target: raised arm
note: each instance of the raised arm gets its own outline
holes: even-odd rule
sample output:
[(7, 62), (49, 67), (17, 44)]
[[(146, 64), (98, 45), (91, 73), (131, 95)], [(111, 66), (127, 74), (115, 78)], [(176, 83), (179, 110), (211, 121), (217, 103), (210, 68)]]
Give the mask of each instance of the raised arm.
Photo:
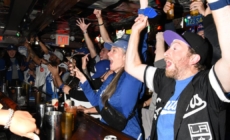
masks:
[(28, 54), (33, 61), (38, 65), (40, 65), (42, 61), (42, 59), (37, 56), (32, 49), (29, 43), (26, 41), (24, 44), (25, 47), (27, 48)]
[[(212, 10), (212, 12), (213, 16), (216, 26), (218, 34), (219, 42), (222, 54), (222, 56), (220, 60), (215, 64), (215, 71), (218, 78), (221, 84), (224, 91), (226, 92), (230, 92), (230, 85), (229, 87), (230, 79), (230, 54), (229, 56), (230, 48), (229, 46), (230, 42), (230, 37), (228, 34), (230, 33), (230, 29), (229, 25), (230, 21), (230, 6), (228, 5), (226, 6), (225, 6), (216, 10)], [(209, 3), (216, 2), (216, 0), (208, 0)], [(211, 6), (209, 7), (212, 9)]]
[(90, 40), (90, 36), (88, 34), (87, 30), (88, 26), (92, 23), (86, 24), (85, 23), (83, 17), (82, 19), (78, 18), (80, 19), (76, 20), (77, 24), (75, 25), (79, 26), (83, 33), (87, 46), (90, 52), (90, 54), (91, 58), (97, 57), (96, 56), (97, 54), (91, 39)]
[(138, 46), (140, 38), (140, 34), (143, 29), (147, 26), (147, 21), (148, 17), (143, 15), (139, 15), (135, 20), (135, 22), (133, 26), (132, 27), (132, 32), (129, 41), (128, 48), (126, 53), (126, 57), (125, 68), (126, 72), (127, 72), (139, 80), (143, 82), (144, 81), (143, 76), (144, 78), (144, 73), (146, 66), (147, 65), (142, 64), (140, 58), (138, 51)]
[(155, 54), (155, 58), (154, 62), (155, 62), (164, 58), (165, 47), (163, 35), (163, 32), (158, 32), (156, 35), (156, 44), (155, 48), (156, 46)]
[(39, 44), (42, 50), (45, 54), (48, 54), (49, 52), (48, 48), (46, 47), (44, 43), (40, 41), (38, 37), (36, 37), (36, 40)]
[(60, 76), (59, 77), (58, 67), (53, 67), (55, 66), (48, 65), (48, 68), (50, 72), (51, 72), (54, 79), (54, 83), (53, 81), (55, 87), (59, 88), (63, 83), (63, 82)]
[(107, 31), (104, 25), (104, 22), (101, 15), (101, 10), (96, 9), (95, 8), (94, 13), (96, 16), (98, 20), (98, 24), (100, 31), (100, 33), (104, 42), (112, 42), (112, 41), (109, 36)]

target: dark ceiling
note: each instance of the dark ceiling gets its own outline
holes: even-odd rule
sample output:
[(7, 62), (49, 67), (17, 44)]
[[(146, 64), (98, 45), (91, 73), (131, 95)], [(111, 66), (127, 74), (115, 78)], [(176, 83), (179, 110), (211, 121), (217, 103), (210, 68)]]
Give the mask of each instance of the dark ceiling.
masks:
[[(88, 31), (93, 38), (99, 35), (97, 20), (93, 12), (94, 9), (102, 9), (103, 14), (103, 18), (106, 26), (110, 33), (114, 33), (118, 29), (129, 29), (133, 23), (133, 21), (137, 15), (137, 11), (139, 8), (139, 0), (0, 0), (0, 35), (3, 36), (3, 40), (0, 42), (0, 46), (2, 46), (10, 43), (17, 44), (23, 41), (25, 37), (35, 36), (39, 36), (44, 42), (48, 44), (55, 45), (55, 34), (67, 34), (70, 36), (74, 37), (74, 41), (70, 41), (69, 47), (75, 47), (82, 41), (83, 37), (82, 33), (79, 27), (76, 26), (76, 19), (81, 18), (85, 18), (87, 22), (91, 22), (91, 24)], [(159, 14), (161, 14), (161, 8), (165, 1), (166, 0), (149, 0), (149, 6), (150, 6), (158, 10)], [(189, 0), (176, 0), (175, 3), (178, 3), (183, 8), (183, 12), (188, 11)], [(155, 28), (155, 23), (157, 26), (157, 20), (153, 20), (152, 23), (153, 28)], [(20, 33), (19, 37), (15, 34)]]

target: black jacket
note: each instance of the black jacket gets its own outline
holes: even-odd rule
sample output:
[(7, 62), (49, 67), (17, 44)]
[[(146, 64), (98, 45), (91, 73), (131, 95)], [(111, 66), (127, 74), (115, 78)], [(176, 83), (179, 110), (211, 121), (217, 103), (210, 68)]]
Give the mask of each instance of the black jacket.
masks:
[[(221, 89), (221, 87), (218, 83), (218, 80), (215, 75), (213, 69), (209, 71), (203, 71), (199, 72), (185, 88), (182, 92), (178, 101), (177, 106), (175, 117), (174, 126), (174, 139), (180, 140), (184, 140), (197, 139), (202, 137), (206, 139), (223, 140), (225, 136), (225, 128), (226, 108), (226, 104), (220, 100), (220, 97), (224, 98), (229, 101)], [(165, 76), (165, 71), (161, 69), (157, 69), (154, 75), (154, 78), (146, 74), (145, 75), (145, 82), (148, 86), (151, 83), (146, 83), (148, 78), (153, 78), (153, 86), (156, 93), (158, 93), (157, 101), (152, 126), (151, 136), (151, 140), (157, 140), (157, 133), (156, 128), (159, 115), (162, 109), (173, 94), (175, 87), (175, 80)], [(219, 89), (218, 94), (214, 91), (217, 90)], [(202, 128), (204, 129), (197, 129)]]

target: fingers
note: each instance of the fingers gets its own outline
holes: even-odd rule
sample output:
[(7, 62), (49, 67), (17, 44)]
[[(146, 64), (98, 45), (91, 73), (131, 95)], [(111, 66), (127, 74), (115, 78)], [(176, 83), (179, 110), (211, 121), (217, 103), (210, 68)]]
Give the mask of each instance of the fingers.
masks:
[(29, 132), (31, 133), (27, 133), (24, 137), (26, 137), (33, 140), (40, 140), (40, 139), (35, 133)]

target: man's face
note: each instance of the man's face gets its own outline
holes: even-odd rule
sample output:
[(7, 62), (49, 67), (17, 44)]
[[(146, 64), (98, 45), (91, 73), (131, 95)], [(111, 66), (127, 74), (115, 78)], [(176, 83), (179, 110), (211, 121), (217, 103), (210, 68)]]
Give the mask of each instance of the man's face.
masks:
[(60, 62), (58, 57), (56, 55), (52, 54), (50, 54), (50, 56), (49, 60), (51, 65), (54, 66), (58, 66)]
[(187, 71), (186, 70), (190, 68), (189, 62), (191, 54), (189, 51), (189, 46), (183, 42), (179, 40), (174, 40), (168, 50), (165, 52), (164, 57), (165, 55), (166, 69), (166, 76), (171, 78), (178, 79), (182, 76), (183, 76), (183, 73)]
[(29, 67), (30, 70), (34, 70), (35, 68), (35, 63), (34, 62), (30, 62), (28, 67)]
[(7, 52), (10, 58), (11, 58), (15, 57), (16, 51), (17, 50), (8, 50)]
[(100, 54), (100, 60), (104, 60), (108, 59), (108, 52), (110, 51), (105, 48), (101, 48), (103, 49), (101, 50), (99, 56)]

